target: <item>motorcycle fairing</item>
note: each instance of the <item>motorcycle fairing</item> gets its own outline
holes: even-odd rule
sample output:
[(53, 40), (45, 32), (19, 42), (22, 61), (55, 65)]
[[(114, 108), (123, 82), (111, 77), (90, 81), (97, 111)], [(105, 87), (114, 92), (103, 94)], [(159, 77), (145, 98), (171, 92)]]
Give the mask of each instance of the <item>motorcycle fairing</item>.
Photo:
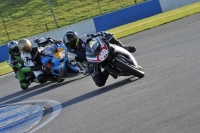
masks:
[(61, 44), (59, 45), (61, 46), (57, 47), (57, 49), (58, 51), (54, 54), (55, 58), (59, 59), (57, 58), (63, 58), (67, 57), (67, 48)]
[[(104, 61), (108, 56), (108, 47), (101, 39), (97, 38), (95, 39), (93, 39), (89, 44), (88, 46), (87, 44), (87, 53), (86, 51), (87, 56), (86, 59), (90, 62), (91, 62), (95, 63)], [(100, 48), (98, 54), (97, 51), (96, 49), (99, 47)]]

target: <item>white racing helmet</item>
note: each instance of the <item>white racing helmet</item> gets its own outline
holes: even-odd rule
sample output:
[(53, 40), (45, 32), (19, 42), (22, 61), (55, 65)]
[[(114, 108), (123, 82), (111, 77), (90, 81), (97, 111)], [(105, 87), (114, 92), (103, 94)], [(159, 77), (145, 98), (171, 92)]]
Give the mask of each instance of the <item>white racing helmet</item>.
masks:
[(8, 45), (9, 50), (11, 53), (11, 54), (15, 55), (19, 55), (18, 42), (14, 40), (13, 40), (9, 42)]

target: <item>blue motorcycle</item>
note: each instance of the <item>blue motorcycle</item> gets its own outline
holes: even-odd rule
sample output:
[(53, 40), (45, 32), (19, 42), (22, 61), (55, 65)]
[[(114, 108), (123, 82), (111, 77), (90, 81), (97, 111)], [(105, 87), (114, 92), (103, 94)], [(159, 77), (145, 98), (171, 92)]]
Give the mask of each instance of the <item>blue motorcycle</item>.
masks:
[(63, 78), (67, 78), (75, 76), (79, 74), (79, 69), (71, 63), (68, 57), (68, 51), (67, 47), (63, 44), (62, 43), (60, 44), (54, 44), (43, 47), (38, 47), (38, 49), (42, 56), (41, 58), (41, 62), (42, 62), (44, 67), (43, 67), (45, 72), (53, 74), (55, 76)]

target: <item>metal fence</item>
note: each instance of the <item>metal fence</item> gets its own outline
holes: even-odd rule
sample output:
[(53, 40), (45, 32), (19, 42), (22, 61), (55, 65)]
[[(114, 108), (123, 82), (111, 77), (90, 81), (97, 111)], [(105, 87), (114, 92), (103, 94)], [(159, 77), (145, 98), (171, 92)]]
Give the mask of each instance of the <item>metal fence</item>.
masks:
[(18, 40), (19, 38), (26, 37), (34, 35), (54, 29), (64, 26), (68, 25), (100, 15), (108, 13), (117, 10), (143, 2), (148, 0), (30, 0), (32, 1), (26, 0), (2, 0), (0, 3), (0, 45), (4, 44), (11, 40)]

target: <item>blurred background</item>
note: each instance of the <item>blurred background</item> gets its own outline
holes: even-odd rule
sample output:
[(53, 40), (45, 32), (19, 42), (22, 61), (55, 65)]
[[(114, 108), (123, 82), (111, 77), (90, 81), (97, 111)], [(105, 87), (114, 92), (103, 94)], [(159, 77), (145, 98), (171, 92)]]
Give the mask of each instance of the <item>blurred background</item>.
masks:
[(0, 45), (4, 44), (11, 40), (17, 40), (23, 37), (27, 37), (41, 33), (78, 22), (84, 20), (91, 18), (114, 11), (147, 1), (148, 0), (0, 0)]

